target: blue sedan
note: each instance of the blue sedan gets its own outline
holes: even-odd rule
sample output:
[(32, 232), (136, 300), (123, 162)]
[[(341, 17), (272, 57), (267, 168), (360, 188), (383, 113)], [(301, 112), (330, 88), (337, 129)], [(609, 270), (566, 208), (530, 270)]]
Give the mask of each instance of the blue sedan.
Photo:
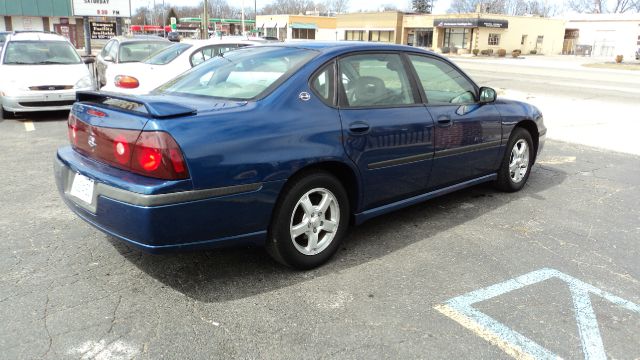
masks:
[(80, 217), (106, 233), (150, 252), (243, 244), (263, 244), (271, 255), (282, 263), (302, 270), (325, 263), (337, 250), (349, 226), (389, 212), (483, 182), (494, 182), (498, 188), (510, 192), (520, 190), (529, 178), (531, 167), (543, 146), (546, 130), (540, 110), (525, 103), (496, 98), (494, 89), (478, 86), (451, 61), (430, 52), (406, 46), (346, 42), (326, 43), (315, 42), (258, 46), (225, 53), (187, 72), (145, 96), (127, 96), (102, 92), (80, 92), (68, 118), (69, 145), (58, 149), (54, 166), (58, 189), (66, 204)]

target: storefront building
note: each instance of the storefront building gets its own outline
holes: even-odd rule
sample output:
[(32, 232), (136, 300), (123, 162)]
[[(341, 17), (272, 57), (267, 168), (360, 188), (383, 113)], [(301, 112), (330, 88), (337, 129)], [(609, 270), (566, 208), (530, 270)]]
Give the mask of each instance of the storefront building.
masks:
[(331, 41), (340, 40), (336, 34), (336, 17), (304, 15), (258, 15), (256, 22), (256, 30), (260, 36), (277, 37), (280, 41), (293, 40), (316, 40)]
[(0, 1), (0, 31), (13, 31), (28, 30), (56, 32), (65, 36), (73, 43), (76, 48), (80, 48), (84, 47), (84, 38), (83, 21), (81, 17), (73, 17), (72, 12), (72, 6), (70, 0), (43, 0), (21, 1), (18, 0), (14, 1)]
[(403, 12), (389, 11), (391, 12), (361, 13), (339, 14), (336, 18), (337, 34), (338, 40), (357, 41), (386, 42), (389, 43), (401, 43), (402, 26)]
[(481, 50), (489, 50), (496, 54), (498, 49), (504, 49), (508, 52), (518, 49), (524, 54), (534, 52), (540, 54), (558, 54), (562, 52), (564, 33), (564, 20), (529, 16), (511, 16), (492, 14), (469, 13), (468, 14), (432, 15), (404, 15), (402, 43), (408, 45), (432, 49), (436, 51), (457, 53), (462, 54), (471, 52), (475, 49)]
[(572, 17), (567, 21), (563, 52), (570, 55), (582, 55), (612, 59), (617, 55), (623, 55), (625, 60), (635, 60), (635, 53), (640, 47), (640, 14), (583, 14)]

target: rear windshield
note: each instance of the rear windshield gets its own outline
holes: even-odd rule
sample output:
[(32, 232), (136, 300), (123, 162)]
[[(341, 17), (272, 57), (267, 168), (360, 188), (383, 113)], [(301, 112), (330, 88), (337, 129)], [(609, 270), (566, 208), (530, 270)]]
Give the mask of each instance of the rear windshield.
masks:
[(144, 63), (155, 65), (163, 65), (167, 64), (172, 61), (192, 46), (193, 45), (187, 44), (175, 44), (156, 53), (150, 57), (145, 60)]
[(137, 42), (124, 43), (120, 46), (118, 58), (120, 63), (133, 62), (139, 62), (149, 57), (159, 51), (167, 47), (172, 45), (172, 43), (167, 41), (157, 42), (159, 41), (135, 41)]
[(226, 99), (247, 100), (255, 98), (267, 93), (318, 53), (315, 51), (290, 47), (275, 47), (261, 46), (240, 49), (222, 54), (196, 67), (177, 78), (158, 88), (155, 93), (181, 94), (203, 96)]
[(76, 64), (81, 63), (81, 58), (70, 43), (63, 41), (11, 41), (5, 45), (6, 47), (3, 63), (9, 65), (37, 65), (60, 64)]

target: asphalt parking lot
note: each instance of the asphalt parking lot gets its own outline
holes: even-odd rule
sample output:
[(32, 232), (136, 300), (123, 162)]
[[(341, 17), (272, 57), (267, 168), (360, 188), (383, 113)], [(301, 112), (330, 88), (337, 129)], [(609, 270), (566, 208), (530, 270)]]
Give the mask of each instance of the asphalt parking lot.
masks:
[(67, 358), (129, 359), (188, 358), (357, 359), (368, 358), (485, 359), (546, 357), (640, 359), (640, 157), (550, 140), (523, 191), (513, 194), (500, 193), (485, 184), (369, 221), (351, 231), (339, 254), (327, 265), (309, 272), (292, 271), (272, 261), (261, 249), (245, 248), (165, 255), (146, 255), (96, 230), (72, 214), (59, 199), (53, 179), (52, 162), (56, 148), (67, 143), (64, 112), (0, 121), (0, 232), (2, 236), (0, 266), (0, 359)]

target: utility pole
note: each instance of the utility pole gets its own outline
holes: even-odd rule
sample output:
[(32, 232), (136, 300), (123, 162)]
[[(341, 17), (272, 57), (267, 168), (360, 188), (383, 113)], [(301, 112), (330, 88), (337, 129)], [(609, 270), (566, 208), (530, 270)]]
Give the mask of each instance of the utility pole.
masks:
[(244, 0), (242, 0), (241, 5), (241, 24), (242, 28), (241, 35), (245, 36), (245, 13), (244, 4)]
[(203, 30), (201, 36), (202, 39), (207, 39), (209, 38), (208, 29), (208, 0), (204, 0), (203, 2), (204, 6), (202, 20), (202, 28)]

